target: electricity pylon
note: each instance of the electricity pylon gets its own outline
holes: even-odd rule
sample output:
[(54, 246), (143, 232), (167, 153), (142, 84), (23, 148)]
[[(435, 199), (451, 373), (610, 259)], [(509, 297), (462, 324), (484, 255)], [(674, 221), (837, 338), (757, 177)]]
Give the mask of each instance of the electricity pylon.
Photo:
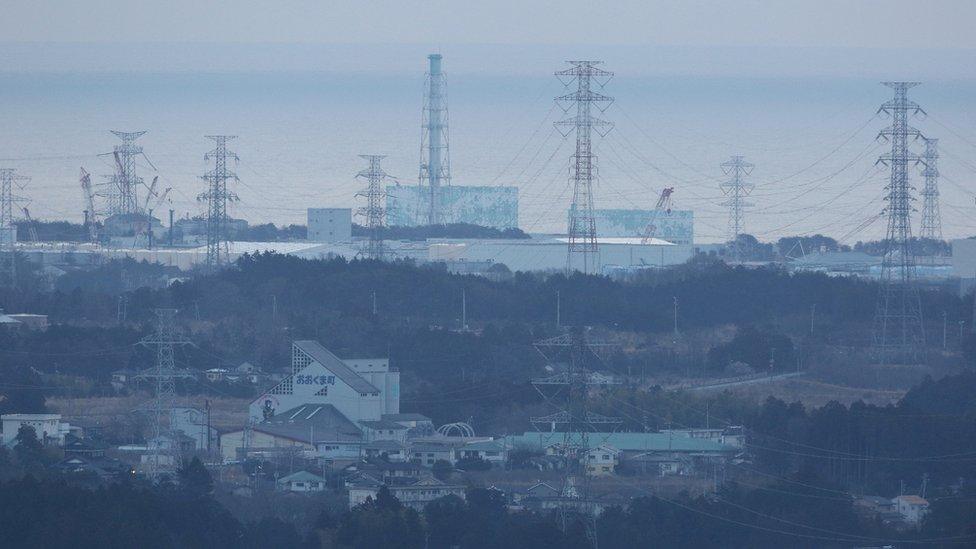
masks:
[(177, 312), (175, 309), (156, 309), (156, 331), (140, 341), (141, 346), (156, 347), (156, 362), (155, 366), (140, 372), (136, 378), (149, 381), (154, 385), (154, 399), (150, 404), (150, 421), (152, 438), (147, 442), (148, 456), (148, 476), (156, 482), (163, 473), (175, 470), (179, 457), (178, 440), (168, 423), (164, 424), (164, 417), (167, 422), (171, 419), (175, 396), (175, 380), (193, 377), (188, 371), (176, 369), (174, 357), (174, 346), (193, 344), (176, 330), (174, 318)]
[(567, 272), (571, 272), (574, 267), (574, 254), (581, 258), (581, 271), (585, 273), (595, 272), (599, 267), (593, 196), (593, 184), (599, 178), (595, 164), (597, 157), (592, 152), (592, 130), (604, 137), (613, 127), (612, 123), (594, 116), (592, 110), (594, 104), (601, 113), (612, 104), (613, 98), (592, 90), (594, 84), (601, 88), (612, 78), (613, 73), (597, 67), (602, 61), (568, 61), (572, 66), (555, 74), (566, 87), (577, 84), (574, 91), (556, 98), (556, 102), (568, 115), (572, 109), (575, 113), (554, 123), (564, 137), (576, 131), (576, 150), (571, 158), (570, 179), (574, 189), (568, 224)]
[(16, 235), (17, 231), (13, 216), (15, 206), (20, 209), (19, 205), (28, 202), (28, 199), (14, 194), (13, 190), (14, 186), (22, 189), (24, 184), (29, 181), (28, 177), (17, 174), (14, 168), (1, 168), (0, 173), (0, 284), (16, 287), (17, 274), (16, 263)]
[(922, 174), (925, 179), (925, 183), (922, 191), (923, 203), (921, 223), (919, 237), (935, 240), (943, 240), (938, 183), (940, 174), (938, 167), (939, 154), (938, 149), (938, 139), (932, 138), (925, 138), (925, 151), (921, 159), (924, 165)]
[(383, 203), (386, 194), (381, 185), (388, 176), (380, 165), (384, 155), (359, 155), (369, 162), (369, 168), (358, 172), (357, 177), (366, 179), (369, 183), (366, 190), (356, 194), (367, 199), (367, 206), (359, 209), (358, 213), (366, 218), (366, 227), (368, 234), (368, 240), (364, 251), (367, 258), (383, 260), (384, 256), (384, 245), (382, 232), (384, 224), (385, 214)]
[(754, 168), (753, 164), (745, 161), (743, 156), (735, 155), (721, 165), (724, 174), (732, 178), (726, 182), (721, 184), (721, 191), (730, 198), (720, 205), (729, 207), (728, 233), (730, 238), (731, 254), (733, 262), (738, 263), (742, 260), (742, 253), (739, 238), (744, 229), (744, 210), (754, 204), (745, 200), (755, 186), (744, 181), (743, 177), (751, 174)]
[(227, 262), (229, 253), (228, 246), (227, 223), (227, 202), (238, 200), (238, 196), (233, 192), (227, 190), (227, 180), (239, 181), (238, 176), (232, 171), (228, 169), (227, 162), (229, 158), (236, 162), (238, 158), (236, 154), (227, 150), (226, 143), (237, 136), (219, 135), (206, 136), (216, 143), (216, 147), (205, 155), (205, 161), (214, 160), (214, 168), (203, 175), (202, 179), (208, 183), (208, 190), (198, 196), (198, 200), (206, 203), (207, 207), (206, 225), (207, 235), (207, 245), (206, 266), (209, 271), (214, 271)]
[(878, 162), (890, 167), (890, 180), (887, 186), (886, 209), (888, 224), (884, 247), (879, 297), (874, 324), (873, 351), (881, 363), (912, 363), (916, 361), (919, 346), (924, 343), (924, 331), (911, 234), (912, 188), (909, 181), (908, 164), (919, 162), (919, 157), (908, 149), (908, 139), (921, 137), (921, 133), (908, 124), (909, 114), (924, 112), (918, 105), (908, 99), (908, 90), (920, 84), (916, 82), (883, 82), (894, 91), (894, 97), (882, 105), (878, 111), (892, 116), (892, 124), (880, 132), (879, 138), (891, 142), (891, 151), (879, 158)]

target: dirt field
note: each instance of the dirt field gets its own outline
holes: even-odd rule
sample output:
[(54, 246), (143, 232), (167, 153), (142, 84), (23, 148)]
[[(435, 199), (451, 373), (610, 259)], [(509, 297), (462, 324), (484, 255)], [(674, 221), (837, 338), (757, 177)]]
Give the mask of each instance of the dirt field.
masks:
[[(130, 419), (135, 412), (148, 404), (150, 395), (134, 395), (136, 396), (118, 397), (64, 398), (54, 397), (47, 399), (47, 405), (51, 410), (64, 416), (66, 421), (82, 424), (105, 424)], [(210, 398), (212, 424), (219, 429), (240, 428), (245, 422), (249, 399), (235, 399), (222, 397)], [(177, 397), (176, 405), (185, 405), (204, 409), (207, 398), (200, 396), (186, 397)]]
[(760, 402), (771, 395), (787, 402), (799, 401), (808, 406), (821, 406), (832, 400), (848, 405), (853, 402), (861, 400), (868, 404), (883, 405), (897, 402), (906, 392), (902, 390), (890, 390), (855, 388), (832, 384), (803, 377), (784, 380), (730, 388), (724, 389), (734, 394)]

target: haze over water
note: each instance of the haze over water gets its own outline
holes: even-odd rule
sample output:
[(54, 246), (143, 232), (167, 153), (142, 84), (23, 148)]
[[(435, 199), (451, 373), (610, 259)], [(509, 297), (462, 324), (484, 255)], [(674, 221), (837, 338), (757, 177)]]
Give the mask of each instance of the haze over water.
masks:
[[(361, 206), (354, 195), (365, 184), (353, 177), (364, 165), (358, 154), (387, 154), (385, 169), (406, 184), (416, 184), (425, 60), (422, 48), (413, 47), (409, 55), (378, 61), (366, 50), (360, 60), (366, 69), (285, 66), (227, 70), (179, 69), (162, 62), (163, 71), (127, 67), (121, 72), (94, 65), (75, 70), (43, 65), (32, 71), (17, 63), (0, 64), (0, 163), (33, 178), (21, 194), (30, 197), (34, 218), (81, 220), (84, 206), (77, 178), (80, 165), (96, 175), (112, 173), (112, 156), (99, 156), (118, 142), (107, 130), (149, 130), (139, 142), (158, 171), (161, 188), (172, 187), (172, 206), (179, 216), (198, 213), (209, 133), (239, 135), (232, 147), (240, 156), (238, 194), (241, 199), (231, 214), (256, 222), (304, 223), (305, 207)], [(718, 164), (739, 153), (755, 164), (753, 209), (746, 217), (746, 231), (768, 240), (785, 235), (820, 232), (839, 238), (881, 211), (886, 172), (873, 164), (886, 147), (874, 139), (890, 119), (875, 112), (890, 95), (875, 72), (853, 77), (749, 74), (738, 76), (723, 70), (646, 70), (632, 53), (614, 58), (618, 48), (599, 56), (617, 75), (603, 91), (617, 100), (603, 116), (617, 125), (607, 138), (596, 138), (601, 178), (595, 194), (597, 207), (651, 208), (662, 186), (675, 186), (675, 207), (695, 210), (697, 241), (724, 239), (727, 216), (718, 186), (724, 178)], [(563, 68), (557, 55), (504, 69), (498, 54), (485, 56), (490, 68), (479, 70), (477, 52), (465, 51), (457, 60), (444, 50), (448, 84), (453, 182), (460, 185), (515, 185), (520, 187), (520, 226), (530, 232), (563, 232), (571, 194), (566, 175), (574, 137), (563, 138), (551, 125), (562, 113), (552, 100), (566, 91), (551, 72)], [(971, 99), (976, 93), (976, 79), (932, 75), (910, 94), (929, 114), (912, 122), (927, 136), (940, 138), (944, 232), (948, 238), (975, 234), (976, 133)], [(884, 227), (880, 221), (849, 237), (850, 242), (881, 237)], [(155, 172), (143, 161), (140, 172), (148, 184)]]

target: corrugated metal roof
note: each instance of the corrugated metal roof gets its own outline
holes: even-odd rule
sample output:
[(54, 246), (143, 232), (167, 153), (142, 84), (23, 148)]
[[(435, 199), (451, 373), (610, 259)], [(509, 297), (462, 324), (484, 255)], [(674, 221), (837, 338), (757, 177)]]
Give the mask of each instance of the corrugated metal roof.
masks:
[[(603, 445), (612, 447), (622, 451), (723, 452), (735, 453), (737, 449), (733, 447), (712, 441), (672, 435), (667, 433), (589, 433), (588, 439), (591, 447)], [(523, 446), (533, 448), (544, 448), (550, 445), (564, 442), (565, 433), (559, 432), (526, 432), (521, 435), (513, 435), (506, 437), (505, 441), (510, 447)]]
[(312, 444), (325, 441), (361, 441), (361, 433), (358, 427), (330, 404), (305, 404), (277, 414), (265, 421), (255, 425), (253, 429), (259, 432)]
[(374, 386), (350, 368), (338, 357), (330, 351), (324, 348), (319, 342), (312, 340), (301, 340), (293, 342), (295, 346), (314, 360), (332, 372), (341, 380), (359, 393), (380, 393), (379, 389)]

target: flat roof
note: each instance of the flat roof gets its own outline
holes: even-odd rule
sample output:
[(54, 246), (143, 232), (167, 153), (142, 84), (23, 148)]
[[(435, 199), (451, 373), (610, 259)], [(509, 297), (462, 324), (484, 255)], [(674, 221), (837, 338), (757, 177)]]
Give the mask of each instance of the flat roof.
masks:
[[(739, 451), (736, 448), (706, 439), (685, 437), (666, 433), (617, 433), (596, 432), (587, 434), (590, 447), (608, 446), (623, 451), (694, 452), (724, 452), (733, 453)], [(512, 435), (505, 438), (506, 443), (511, 447), (522, 446), (541, 449), (554, 444), (562, 443), (565, 439), (565, 432), (526, 432), (521, 435)]]

